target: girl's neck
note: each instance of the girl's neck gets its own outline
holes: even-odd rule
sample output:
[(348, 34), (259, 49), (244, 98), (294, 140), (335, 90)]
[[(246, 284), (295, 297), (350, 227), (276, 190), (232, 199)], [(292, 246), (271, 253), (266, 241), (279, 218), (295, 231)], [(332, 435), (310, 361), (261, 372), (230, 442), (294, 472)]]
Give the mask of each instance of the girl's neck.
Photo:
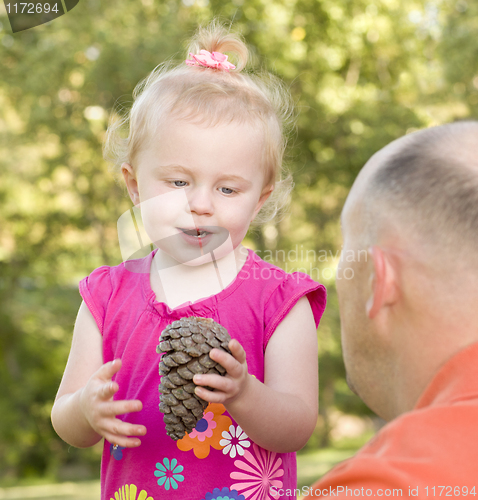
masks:
[(247, 259), (248, 250), (240, 244), (236, 249), (220, 259), (197, 266), (186, 265), (178, 262), (160, 249), (156, 252), (151, 265), (150, 276), (151, 288), (155, 293), (157, 301), (166, 303), (169, 307), (174, 308), (186, 302), (193, 302), (217, 294), (232, 283)]

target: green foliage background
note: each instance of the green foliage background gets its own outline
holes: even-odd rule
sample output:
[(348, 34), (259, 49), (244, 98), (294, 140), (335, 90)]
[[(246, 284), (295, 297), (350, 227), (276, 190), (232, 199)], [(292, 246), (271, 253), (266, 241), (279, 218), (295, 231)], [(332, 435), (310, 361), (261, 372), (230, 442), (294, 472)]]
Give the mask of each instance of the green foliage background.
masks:
[(300, 115), (288, 158), (296, 183), (289, 216), (248, 235), (248, 244), (289, 271), (302, 268), (329, 287), (329, 304), (319, 330), (321, 416), (308, 448), (327, 444), (330, 430), (329, 412), (333, 409), (364, 415), (368, 410), (347, 390), (341, 358), (339, 316), (333, 276), (341, 245), (338, 217), (347, 193), (358, 171), (372, 154), (392, 140), (420, 128), (478, 115), (478, 4), (470, 0), (155, 0), (103, 2), (83, 0), (68, 14), (48, 24), (12, 35), (5, 11), (0, 10), (0, 288), (0, 479), (35, 476), (64, 477), (79, 464), (89, 473), (97, 474), (99, 450), (76, 450), (65, 445), (50, 428), (49, 413), (67, 359), (74, 320), (79, 303), (78, 281), (101, 264), (117, 265), (121, 260), (116, 235), (116, 219), (131, 206), (121, 186), (116, 184), (100, 154), (108, 116), (117, 98), (128, 104), (135, 84), (158, 64), (170, 58), (184, 59), (185, 42), (199, 24), (218, 16), (244, 34), (255, 55), (256, 67), (264, 67), (284, 79), (291, 88)]

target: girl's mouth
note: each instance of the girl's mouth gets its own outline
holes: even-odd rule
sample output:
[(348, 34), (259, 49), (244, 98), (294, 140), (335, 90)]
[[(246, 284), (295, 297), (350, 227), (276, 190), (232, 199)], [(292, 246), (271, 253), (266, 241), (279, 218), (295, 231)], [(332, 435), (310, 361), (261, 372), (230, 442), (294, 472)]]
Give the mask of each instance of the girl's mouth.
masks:
[(212, 234), (211, 232), (206, 230), (202, 228), (195, 228), (191, 229), (179, 228), (184, 234), (200, 239), (205, 237), (210, 234)]
[(192, 245), (194, 247), (199, 247), (202, 255), (204, 247), (210, 242), (214, 235), (214, 233), (204, 228), (198, 227), (200, 228), (178, 228), (183, 239), (188, 245)]

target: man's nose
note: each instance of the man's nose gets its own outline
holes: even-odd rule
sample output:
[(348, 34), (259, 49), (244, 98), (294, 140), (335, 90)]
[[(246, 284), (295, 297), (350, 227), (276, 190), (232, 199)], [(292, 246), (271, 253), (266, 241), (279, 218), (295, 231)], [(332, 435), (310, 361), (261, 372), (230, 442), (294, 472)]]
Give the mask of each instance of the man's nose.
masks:
[(214, 212), (214, 206), (210, 190), (205, 187), (197, 187), (187, 192), (188, 203), (190, 212), (199, 215), (212, 215)]

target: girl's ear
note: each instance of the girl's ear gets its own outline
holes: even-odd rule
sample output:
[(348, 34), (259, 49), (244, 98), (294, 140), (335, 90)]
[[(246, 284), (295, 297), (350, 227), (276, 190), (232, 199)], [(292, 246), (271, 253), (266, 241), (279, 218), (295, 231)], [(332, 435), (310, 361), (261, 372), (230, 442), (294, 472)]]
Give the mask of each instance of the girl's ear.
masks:
[(138, 186), (135, 173), (133, 167), (127, 163), (122, 163), (121, 169), (126, 185), (129, 195), (132, 201), (135, 206), (139, 204), (140, 200)]
[(264, 188), (262, 192), (253, 214), (252, 220), (254, 219), (262, 207), (265, 202), (269, 197), (272, 193), (274, 189), (274, 186), (269, 185)]

